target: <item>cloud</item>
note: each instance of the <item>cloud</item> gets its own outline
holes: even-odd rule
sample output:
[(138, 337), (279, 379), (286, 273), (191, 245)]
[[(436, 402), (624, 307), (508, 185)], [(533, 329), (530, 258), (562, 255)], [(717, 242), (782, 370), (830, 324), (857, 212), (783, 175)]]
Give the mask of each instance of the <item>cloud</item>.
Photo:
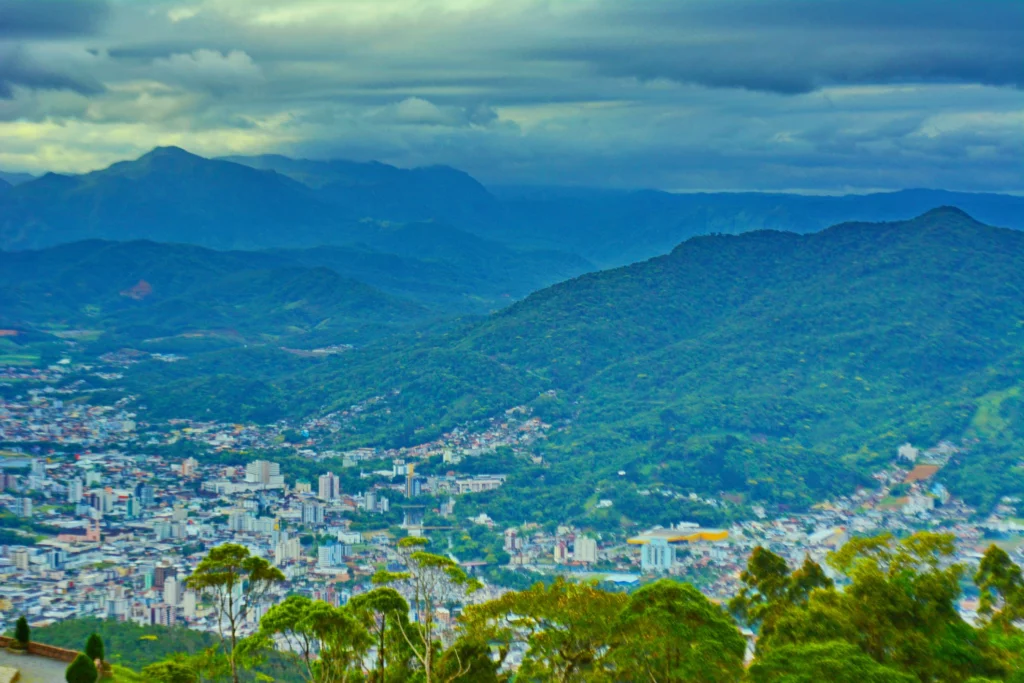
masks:
[(46, 38), (88, 35), (95, 34), (110, 14), (109, 4), (104, 0), (0, 0), (0, 39), (17, 39)]
[(104, 92), (104, 85), (90, 74), (85, 62), (95, 61), (96, 57), (85, 52), (37, 49), (32, 50), (19, 46), (0, 46), (0, 99), (13, 99), (17, 87), (33, 90), (68, 90), (84, 95), (95, 95)]
[[(407, 166), (442, 163), (464, 168), (488, 183), (596, 185), (677, 189), (864, 189), (938, 185), (953, 189), (1024, 190), (1019, 160), (1024, 154), (1024, 5), (1020, 0), (394, 0), (137, 0), (68, 3), (96, 13), (48, 20), (39, 9), (58, 0), (0, 1), (1, 12), (18, 5), (21, 18), (0, 30), (0, 103), (5, 142), (18, 135), (19, 165), (32, 170), (81, 170), (84, 164), (129, 156), (156, 144), (176, 144), (214, 154), (247, 151), (380, 160)], [(66, 163), (57, 151), (63, 144), (75, 150)]]
[(450, 106), (440, 107), (429, 101), (418, 97), (410, 97), (396, 103), (390, 104), (375, 111), (370, 117), (375, 121), (389, 124), (457, 127), (466, 126), (485, 126), (496, 121), (499, 115), (490, 106), (478, 104), (465, 107)]
[(859, 2), (844, 0), (690, 0), (683, 2), (649, 2), (645, 0), (619, 0), (582, 19), (573, 36), (548, 46), (536, 46), (529, 54), (535, 58), (584, 64), (599, 74), (649, 81), (659, 79), (718, 88), (739, 88), (790, 95), (807, 93), (831, 85), (942, 82), (1024, 87), (1024, 4), (1015, 0), (976, 0), (972, 2), (951, 2), (943, 0), (863, 0)]
[(233, 50), (225, 54), (215, 50), (199, 49), (187, 54), (180, 53), (156, 59), (152, 63), (152, 75), (161, 81), (221, 94), (246, 87), (263, 80), (262, 71), (244, 51)]

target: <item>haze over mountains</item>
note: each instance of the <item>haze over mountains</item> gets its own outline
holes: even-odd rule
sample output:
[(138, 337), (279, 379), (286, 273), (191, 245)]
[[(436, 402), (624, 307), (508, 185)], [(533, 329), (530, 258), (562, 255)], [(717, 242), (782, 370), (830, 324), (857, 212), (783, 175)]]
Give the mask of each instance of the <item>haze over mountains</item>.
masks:
[[(554, 188), (499, 188), (493, 193), (464, 173), (442, 166), (405, 170), (378, 163), (295, 160), (280, 156), (238, 157), (210, 160), (173, 148), (159, 148), (139, 158), (80, 176), (49, 175), (4, 190), (0, 202), (0, 249), (38, 248), (81, 239), (144, 239), (190, 243), (220, 249), (362, 244), (390, 252), (395, 242), (379, 245), (379, 223), (433, 222), (518, 250), (565, 251), (578, 259), (545, 285), (578, 268), (589, 269), (579, 258), (601, 267), (622, 265), (662, 254), (691, 236), (718, 232), (732, 234), (761, 228), (810, 233), (847, 220), (905, 220), (938, 206), (955, 205), (988, 224), (1024, 229), (1024, 197), (917, 190), (861, 196), (831, 197), (749, 193), (679, 194), (651, 191), (578, 190)], [(445, 241), (453, 243), (467, 238), (456, 231), (447, 233)]]

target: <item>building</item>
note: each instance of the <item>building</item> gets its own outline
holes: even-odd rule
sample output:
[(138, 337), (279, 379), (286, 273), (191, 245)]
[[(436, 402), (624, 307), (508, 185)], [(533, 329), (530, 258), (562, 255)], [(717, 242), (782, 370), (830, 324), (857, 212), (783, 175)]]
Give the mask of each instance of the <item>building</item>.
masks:
[(577, 536), (575, 540), (573, 557), (577, 561), (592, 564), (597, 562), (597, 544), (594, 539), (584, 536)]
[(318, 549), (318, 569), (330, 569), (340, 567), (344, 565), (344, 560), (351, 552), (349, 547), (345, 545), (335, 543), (323, 546)]
[(17, 516), (25, 518), (31, 518), (33, 514), (33, 508), (32, 499), (26, 496), (15, 500), (13, 511)]
[(245, 482), (249, 484), (254, 484), (262, 486), (266, 488), (284, 488), (284, 478), (280, 473), (280, 465), (276, 462), (257, 460), (247, 464), (245, 471)]
[(153, 625), (159, 625), (171, 627), (176, 625), (176, 609), (166, 604), (160, 604), (150, 607), (150, 623)]
[(555, 544), (553, 554), (555, 564), (564, 564), (568, 562), (569, 558), (569, 553), (567, 544), (564, 540), (560, 540)]
[(141, 514), (142, 509), (138, 499), (133, 495), (130, 494), (126, 502), (126, 518), (133, 519), (138, 518)]
[(318, 482), (318, 496), (321, 500), (330, 501), (335, 500), (340, 497), (340, 481), (338, 477), (332, 473), (329, 472), (320, 476)]
[(183, 461), (181, 468), (181, 473), (182, 477), (191, 477), (195, 475), (199, 463), (195, 458), (189, 457)]
[(193, 591), (189, 590), (184, 593), (182, 601), (184, 617), (187, 619), (191, 619), (196, 616), (197, 606), (197, 594)]
[(70, 504), (77, 504), (82, 500), (84, 493), (84, 488), (82, 478), (75, 478), (70, 481), (67, 486), (68, 493), (67, 498), (67, 502)]
[(177, 571), (174, 567), (167, 565), (157, 565), (153, 571), (153, 582), (152, 587), (157, 590), (163, 591), (166, 580), (177, 576)]
[(502, 486), (505, 480), (505, 475), (500, 475), (490, 476), (482, 475), (469, 478), (456, 480), (455, 483), (459, 494), (476, 493), (493, 490)]
[(153, 506), (155, 502), (155, 491), (154, 487), (147, 484), (140, 483), (135, 487), (134, 494), (139, 501), (140, 505), (145, 508)]
[(324, 523), (325, 516), (324, 513), (324, 507), (318, 503), (314, 502), (303, 502), (301, 509), (301, 517), (303, 525), (320, 525)]
[(651, 539), (641, 547), (641, 567), (644, 572), (666, 572), (670, 570), (675, 561), (675, 547), (671, 545), (665, 538), (656, 538)]
[(180, 600), (181, 594), (181, 586), (179, 581), (176, 576), (169, 576), (165, 578), (163, 588), (163, 599), (166, 604), (173, 607), (177, 606)]
[(300, 559), (302, 556), (302, 550), (299, 538), (283, 538), (276, 544), (274, 554), (275, 564), (281, 565), (293, 561)]

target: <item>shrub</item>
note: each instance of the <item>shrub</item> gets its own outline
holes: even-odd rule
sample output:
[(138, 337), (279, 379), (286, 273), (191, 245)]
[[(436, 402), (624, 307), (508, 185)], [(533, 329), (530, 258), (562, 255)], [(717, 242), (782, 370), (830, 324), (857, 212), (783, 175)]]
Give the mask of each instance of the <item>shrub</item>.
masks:
[(30, 641), (30, 629), (27, 620), (24, 616), (20, 616), (16, 623), (14, 638), (20, 648), (23, 649), (27, 648)]
[(73, 662), (68, 666), (65, 676), (67, 683), (96, 683), (98, 676), (98, 671), (92, 660), (86, 654), (79, 654)]

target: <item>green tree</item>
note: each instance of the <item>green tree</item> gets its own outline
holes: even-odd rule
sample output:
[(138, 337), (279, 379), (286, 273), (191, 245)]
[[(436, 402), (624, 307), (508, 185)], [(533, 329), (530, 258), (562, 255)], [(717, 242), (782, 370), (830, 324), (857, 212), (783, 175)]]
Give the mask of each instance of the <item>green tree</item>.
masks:
[(723, 609), (713, 604), (693, 586), (668, 580), (659, 580), (636, 591), (612, 628), (617, 635), (608, 658), (614, 663), (617, 679), (669, 683), (729, 683), (741, 679), (746, 643), (735, 623)]
[(778, 620), (791, 606), (805, 604), (815, 588), (831, 589), (834, 585), (820, 566), (808, 557), (797, 571), (791, 573), (784, 559), (759, 545), (752, 553), (747, 566), (740, 576), (743, 587), (728, 603), (729, 609), (736, 617), (753, 628), (759, 629), (761, 638), (770, 637)]
[(389, 629), (407, 628), (409, 606), (406, 600), (393, 588), (380, 587), (354, 597), (348, 603), (351, 608), (363, 621), (376, 643), (376, 668), (371, 679), (379, 682), (384, 680), (384, 673), (387, 667), (387, 636)]
[[(372, 580), (379, 585), (392, 584), (402, 586), (411, 597), (411, 604), (417, 615), (417, 623), (413, 629), (397, 620), (395, 625), (409, 645), (423, 669), (425, 683), (431, 683), (439, 679), (434, 670), (437, 653), (434, 642), (438, 634), (436, 615), (437, 608), (451, 606), (465, 601), (466, 597), (481, 586), (476, 579), (471, 579), (457, 563), (449, 558), (424, 551), (428, 539), (417, 537), (407, 537), (399, 541), (398, 547), (406, 565), (406, 571), (396, 573), (379, 571)], [(447, 676), (443, 680), (453, 680), (466, 671), (461, 666), (454, 675)]]
[(855, 538), (829, 557), (830, 566), (845, 576), (848, 583), (842, 592), (831, 588), (812, 591), (806, 604), (792, 605), (778, 617), (770, 634), (762, 636), (758, 644), (758, 659), (779, 647), (840, 640), (853, 645), (881, 665), (911, 674), (923, 681), (962, 681), (974, 676), (1002, 677), (1007, 671), (1006, 663), (984, 633), (973, 628), (960, 617), (956, 607), (964, 567), (951, 561), (955, 551), (952, 535), (920, 532), (898, 541), (890, 533), (870, 538)]
[(246, 547), (236, 544), (225, 544), (211, 549), (185, 583), (188, 587), (213, 597), (222, 642), (230, 645), (226, 652), (233, 683), (239, 683), (239, 659), (237, 655), (240, 627), (247, 620), (255, 606), (259, 603), (274, 584), (285, 579), (283, 573), (263, 558), (251, 555)]
[(819, 683), (825, 681), (832, 683), (917, 683), (918, 679), (911, 675), (878, 663), (854, 645), (843, 641), (827, 641), (793, 645), (787, 645), (774, 649), (753, 663), (748, 671), (747, 678), (752, 683)]
[(304, 665), (306, 680), (312, 683), (330, 683), (348, 681), (372, 642), (367, 629), (348, 607), (335, 608), (323, 601), (312, 601), (303, 596), (289, 596), (286, 600), (270, 609), (260, 622), (260, 631), (267, 636), (283, 635)]
[(1007, 553), (996, 545), (991, 545), (984, 555), (974, 578), (980, 592), (978, 613), (1005, 632), (1014, 629), (1013, 623), (1024, 618), (1024, 580), (1020, 567), (1011, 561)]
[(96, 633), (92, 633), (87, 640), (85, 650), (85, 654), (91, 659), (95, 661), (97, 660), (101, 662), (105, 660), (104, 644), (100, 636)]
[(601, 590), (591, 583), (576, 583), (559, 577), (549, 586), (539, 583), (526, 591), (508, 593), (497, 600), (466, 608), (461, 631), (499, 646), (499, 665), (516, 645), (526, 645), (526, 652), (516, 680), (524, 681), (583, 681), (610, 670), (610, 663), (604, 660), (615, 638), (614, 625), (628, 600), (626, 595)]
[(98, 679), (98, 671), (92, 660), (86, 655), (80, 653), (71, 663), (67, 668), (65, 676), (67, 683), (95, 683)]
[(27, 649), (30, 642), (31, 634), (29, 625), (26, 618), (22, 614), (16, 622), (14, 638), (20, 649)]

